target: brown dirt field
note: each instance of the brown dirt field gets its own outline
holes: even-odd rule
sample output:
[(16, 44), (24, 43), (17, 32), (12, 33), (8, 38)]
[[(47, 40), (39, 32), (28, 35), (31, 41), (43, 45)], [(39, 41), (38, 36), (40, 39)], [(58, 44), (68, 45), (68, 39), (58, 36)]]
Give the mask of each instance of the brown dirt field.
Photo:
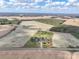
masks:
[(5, 25), (0, 25), (0, 37), (4, 36), (5, 35), (11, 31), (11, 30), (15, 28), (15, 26)]
[(66, 20), (63, 24), (67, 25), (78, 26), (79, 26), (79, 19), (68, 19), (70, 20)]
[(0, 59), (71, 59), (71, 54), (69, 52), (65, 51), (60, 51), (46, 50), (16, 50), (14, 51), (0, 51)]
[(6, 18), (11, 19), (12, 18), (16, 18), (20, 20), (24, 19), (28, 20), (29, 18), (29, 20), (34, 19), (48, 19), (52, 17), (53, 16), (45, 16), (41, 17), (43, 16), (39, 16), (35, 17), (37, 16), (33, 17), (35, 16), (31, 17), (31, 16), (26, 17), (22, 16), (24, 17), (16, 16), (2, 16), (4, 17), (0, 17), (1, 18)]

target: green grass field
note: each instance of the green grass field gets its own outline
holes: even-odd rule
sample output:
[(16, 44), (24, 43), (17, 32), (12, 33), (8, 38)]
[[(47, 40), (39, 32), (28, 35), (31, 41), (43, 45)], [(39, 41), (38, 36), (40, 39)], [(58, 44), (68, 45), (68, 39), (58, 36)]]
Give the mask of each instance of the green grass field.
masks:
[(62, 25), (65, 20), (61, 20), (53, 19), (38, 19), (34, 20), (42, 23), (53, 25), (56, 26), (58, 26)]
[(22, 47), (25, 48), (38, 48), (39, 43), (38, 45), (38, 43), (31, 40), (31, 39)]

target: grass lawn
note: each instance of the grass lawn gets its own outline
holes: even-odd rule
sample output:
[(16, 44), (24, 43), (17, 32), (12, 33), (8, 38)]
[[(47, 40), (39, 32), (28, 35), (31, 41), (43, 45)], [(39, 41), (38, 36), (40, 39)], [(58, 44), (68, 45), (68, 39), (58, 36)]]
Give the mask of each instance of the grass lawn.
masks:
[(34, 21), (37, 21), (43, 23), (52, 25), (56, 26), (60, 26), (65, 20), (61, 20), (53, 19), (37, 19)]
[(39, 31), (32, 37), (36, 37), (41, 38), (43, 37), (45, 38), (49, 38), (54, 34), (52, 32), (40, 31)]
[(32, 41), (32, 39), (31, 39), (22, 47), (27, 48), (38, 48), (38, 45), (40, 45), (36, 42)]

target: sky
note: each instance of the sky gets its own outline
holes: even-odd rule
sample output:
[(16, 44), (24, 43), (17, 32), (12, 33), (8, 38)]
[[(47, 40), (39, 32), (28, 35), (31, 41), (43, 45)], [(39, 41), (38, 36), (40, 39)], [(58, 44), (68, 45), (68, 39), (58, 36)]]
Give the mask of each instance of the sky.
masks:
[(72, 13), (79, 14), (79, 0), (0, 0), (0, 12), (10, 12), (23, 13)]

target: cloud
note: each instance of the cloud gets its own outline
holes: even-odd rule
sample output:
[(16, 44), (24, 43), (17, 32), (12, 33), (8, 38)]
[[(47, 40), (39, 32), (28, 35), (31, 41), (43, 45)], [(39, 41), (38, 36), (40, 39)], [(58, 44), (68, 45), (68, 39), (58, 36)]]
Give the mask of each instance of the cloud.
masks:
[(45, 0), (43, 0), (34, 0), (34, 2), (41, 2)]
[(0, 8), (5, 8), (7, 6), (7, 2), (3, 0), (1, 0), (0, 3)]
[(74, 7), (74, 5), (79, 1), (77, 0), (68, 0), (68, 1), (65, 5), (65, 6), (70, 7)]
[[(68, 0), (67, 2), (63, 1), (64, 2), (57, 1), (53, 2), (52, 0), (10, 0), (9, 2), (4, 0), (0, 0), (0, 8), (17, 8), (15, 9), (21, 8), (28, 9), (26, 8), (39, 9), (43, 9), (47, 10), (45, 9), (50, 10), (63, 10), (67, 9), (71, 7), (74, 7), (79, 8), (79, 2), (76, 2), (79, 0)], [(43, 6), (41, 3), (41, 2), (45, 4)], [(39, 4), (39, 2), (40, 2), (40, 3)]]
[(56, 6), (57, 5), (61, 6), (59, 5), (64, 5), (66, 3), (64, 2), (51, 2), (47, 4), (55, 6), (54, 5)]
[(68, 0), (68, 2), (73, 3), (73, 2), (77, 2), (79, 0)]

